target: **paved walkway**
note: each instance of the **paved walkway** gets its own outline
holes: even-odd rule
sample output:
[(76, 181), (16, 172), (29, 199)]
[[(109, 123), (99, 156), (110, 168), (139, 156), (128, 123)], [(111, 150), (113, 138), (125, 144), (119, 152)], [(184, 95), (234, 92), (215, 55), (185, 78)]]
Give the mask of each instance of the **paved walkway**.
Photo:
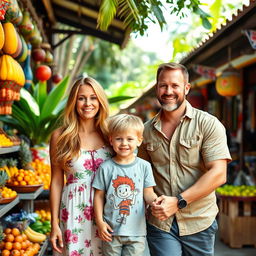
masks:
[[(240, 249), (232, 249), (226, 245), (221, 241), (220, 240), (218, 234), (217, 234), (215, 246), (215, 256), (256, 256), (256, 249), (253, 247), (251, 247), (247, 246)], [(256, 236), (256, 233), (255, 234)]]

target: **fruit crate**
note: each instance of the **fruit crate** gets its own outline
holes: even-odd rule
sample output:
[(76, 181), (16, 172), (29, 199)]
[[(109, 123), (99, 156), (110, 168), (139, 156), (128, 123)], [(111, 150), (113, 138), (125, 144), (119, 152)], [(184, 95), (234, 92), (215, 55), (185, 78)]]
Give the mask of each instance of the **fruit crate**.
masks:
[(256, 249), (256, 237), (255, 233), (256, 227), (256, 197), (245, 197), (229, 196), (217, 195), (219, 200), (219, 223), (220, 239), (232, 248), (241, 248), (245, 245), (253, 245)]

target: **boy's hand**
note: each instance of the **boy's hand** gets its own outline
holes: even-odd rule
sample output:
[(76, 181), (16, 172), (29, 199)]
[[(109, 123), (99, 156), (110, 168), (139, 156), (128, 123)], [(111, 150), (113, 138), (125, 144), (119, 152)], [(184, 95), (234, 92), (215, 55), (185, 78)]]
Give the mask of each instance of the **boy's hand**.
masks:
[(113, 231), (111, 227), (105, 222), (103, 221), (97, 224), (98, 228), (99, 236), (101, 239), (101, 240), (110, 242), (111, 240), (112, 242), (112, 234), (111, 234)]

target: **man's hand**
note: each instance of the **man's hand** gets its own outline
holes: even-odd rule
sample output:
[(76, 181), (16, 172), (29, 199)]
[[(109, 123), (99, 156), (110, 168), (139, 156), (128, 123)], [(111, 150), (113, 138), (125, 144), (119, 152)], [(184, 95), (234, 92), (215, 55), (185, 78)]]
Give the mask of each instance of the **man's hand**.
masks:
[(98, 228), (99, 236), (101, 239), (101, 240), (106, 241), (110, 241), (108, 242), (112, 241), (112, 237), (111, 233), (113, 232), (112, 228), (104, 221), (103, 221), (99, 223), (97, 223)]
[(178, 210), (178, 206), (177, 205), (178, 200), (176, 197), (172, 197), (161, 195), (163, 196), (158, 197), (152, 204), (151, 207), (152, 215), (162, 221), (167, 219), (171, 216), (175, 214)]

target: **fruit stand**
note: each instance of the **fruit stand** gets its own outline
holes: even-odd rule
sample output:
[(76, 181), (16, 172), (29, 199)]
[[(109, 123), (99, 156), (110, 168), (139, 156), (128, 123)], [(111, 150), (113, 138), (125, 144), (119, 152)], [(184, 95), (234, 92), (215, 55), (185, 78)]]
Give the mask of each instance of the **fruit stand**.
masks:
[(219, 221), (220, 239), (224, 241), (228, 245), (232, 248), (241, 248), (245, 245), (253, 245), (256, 249), (256, 238), (255, 234), (256, 224), (256, 186), (237, 186), (227, 185), (228, 188), (221, 188), (217, 190), (217, 194), (219, 205)]
[[(28, 226), (24, 227), (23, 231), (15, 226), (11, 228), (7, 226), (4, 231), (4, 236), (0, 246), (1, 255), (20, 255), (21, 251), (23, 251), (25, 256), (27, 251), (31, 255), (45, 255), (45, 252), (48, 247), (48, 240), (45, 235), (40, 233), (33, 230)], [(19, 204), (22, 204), (22, 209), (31, 214), (34, 210), (34, 201), (43, 191), (43, 186), (41, 183), (40, 185), (28, 186), (18, 186), (18, 188), (15, 196), (10, 198), (0, 198), (0, 216), (1, 218), (11, 212), (13, 208)], [(5, 156), (9, 154), (20, 150), (20, 146), (10, 147), (0, 148), (0, 154), (4, 154)], [(0, 170), (1, 178), (3, 178), (3, 174), (6, 170)], [(14, 221), (11, 225), (16, 225)], [(14, 232), (11, 235), (10, 232)], [(2, 185), (3, 180), (1, 180)]]

